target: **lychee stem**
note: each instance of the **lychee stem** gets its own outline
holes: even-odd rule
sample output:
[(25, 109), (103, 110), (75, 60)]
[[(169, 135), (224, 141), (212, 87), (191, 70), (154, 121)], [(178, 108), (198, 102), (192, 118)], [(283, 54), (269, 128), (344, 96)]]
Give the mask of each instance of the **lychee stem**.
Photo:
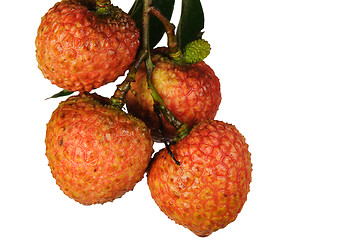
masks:
[(114, 94), (110, 99), (112, 105), (122, 108), (123, 107), (125, 103), (126, 95), (130, 89), (131, 85), (132, 84), (130, 83), (135, 81), (135, 76), (140, 66), (147, 56), (147, 52), (142, 50), (138, 55), (137, 59), (136, 60), (133, 64), (128, 73), (125, 79), (121, 84), (117, 85), (117, 88)]
[(96, 0), (96, 14), (97, 14), (101, 16), (107, 15), (111, 14), (112, 10), (112, 5), (110, 0)]
[(182, 52), (179, 47), (178, 43), (176, 39), (175, 30), (175, 25), (170, 22), (155, 6), (150, 6), (149, 10), (151, 14), (152, 14), (160, 20), (164, 27), (166, 31), (168, 42), (169, 54), (172, 59), (176, 61), (181, 61), (182, 59)]
[(96, 0), (96, 6), (98, 7), (102, 7), (106, 6), (111, 5), (111, 0)]
[(149, 39), (149, 14), (152, 10), (152, 0), (144, 0), (143, 21), (143, 50), (147, 52), (147, 57), (145, 61), (146, 67), (147, 79), (148, 87), (151, 91), (151, 95), (155, 103), (159, 105), (159, 109), (166, 120), (170, 124), (177, 129), (180, 139), (186, 135), (190, 132), (189, 128), (187, 124), (183, 123), (176, 117), (174, 115), (165, 105), (161, 97), (155, 88), (152, 81), (152, 76), (154, 65), (151, 59)]
[(156, 113), (158, 118), (159, 124), (159, 130), (162, 136), (162, 141), (165, 145), (166, 149), (168, 153), (176, 164), (177, 164), (179, 167), (181, 163), (177, 160), (175, 156), (171, 150), (169, 144), (165, 138), (164, 133), (164, 126), (162, 118), (162, 115), (159, 108), (159, 104), (155, 103), (157, 104), (154, 104), (154, 110)]

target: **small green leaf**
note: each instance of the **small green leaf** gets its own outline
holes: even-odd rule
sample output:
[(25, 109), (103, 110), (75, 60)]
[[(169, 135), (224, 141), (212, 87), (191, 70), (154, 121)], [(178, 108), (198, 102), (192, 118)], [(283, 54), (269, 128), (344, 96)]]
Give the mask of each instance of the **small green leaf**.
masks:
[(180, 47), (182, 49), (189, 43), (195, 40), (200, 38), (202, 36), (202, 32), (201, 32), (204, 27), (204, 14), (201, 2), (200, 0), (182, 0), (182, 7), (180, 20), (177, 29), (177, 40)]
[(52, 96), (45, 99), (46, 100), (54, 98), (57, 98), (70, 95), (73, 93), (72, 91), (64, 90), (60, 91), (59, 93), (55, 94)]
[[(150, 49), (154, 48), (159, 42), (162, 38), (165, 32), (165, 29), (162, 23), (154, 16), (150, 16), (149, 31), (150, 37)], [(142, 23), (143, 19), (143, 12), (144, 0), (136, 0), (133, 5), (129, 12), (129, 14), (133, 19), (136, 23), (136, 24), (142, 35), (143, 25)], [(153, 0), (153, 4), (169, 21), (171, 18), (173, 13), (175, 0)]]

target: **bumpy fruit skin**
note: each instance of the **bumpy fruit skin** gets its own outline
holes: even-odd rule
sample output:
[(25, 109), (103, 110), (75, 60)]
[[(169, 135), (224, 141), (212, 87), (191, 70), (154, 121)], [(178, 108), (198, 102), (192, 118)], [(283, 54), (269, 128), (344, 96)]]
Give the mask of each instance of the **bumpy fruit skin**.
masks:
[(163, 212), (171, 219), (177, 223), (184, 226), (199, 236), (204, 237), (234, 221), (245, 203), (250, 188), (252, 165), (249, 151), (245, 139), (234, 126), (223, 122), (213, 120), (204, 122), (196, 126), (187, 137), (171, 147), (176, 159), (180, 162), (180, 166), (176, 165), (166, 150), (162, 150), (155, 155), (148, 174), (148, 184), (152, 197)]
[(136, 183), (142, 179), (149, 163), (153, 152), (153, 144), (149, 130), (143, 122), (126, 114), (120, 109), (106, 105), (108, 100), (95, 94), (82, 94), (70, 98), (63, 102), (59, 106), (53, 113), (46, 130), (46, 154), (52, 174), (61, 190), (68, 196), (78, 202), (85, 205), (108, 202), (120, 197), (127, 192), (133, 189)]
[(209, 43), (205, 40), (203, 39), (199, 39), (192, 42), (188, 43), (183, 51), (183, 57), (185, 62), (190, 63), (196, 63), (205, 59), (210, 53), (211, 47)]
[(139, 46), (139, 31), (136, 27), (135, 22), (125, 13), (120, 9), (114, 6), (113, 14), (107, 17), (102, 17), (95, 14), (95, 8), (90, 0), (64, 0), (55, 4), (42, 18), (37, 34), (36, 41), (36, 56), (39, 68), (42, 72), (45, 78), (49, 79), (53, 84), (70, 91), (89, 91), (99, 87), (107, 83), (115, 81), (119, 76), (123, 75), (133, 61)]
[[(182, 122), (187, 124), (190, 128), (205, 120), (214, 119), (218, 110), (221, 100), (221, 93), (219, 80), (212, 69), (203, 61), (193, 64), (180, 65), (170, 60), (159, 55), (155, 55), (152, 59), (155, 66), (152, 77), (153, 84), (159, 94), (162, 98), (167, 108)], [(159, 131), (159, 122), (157, 116), (154, 112), (153, 106), (154, 102), (151, 96), (148, 87), (145, 68), (141, 67), (136, 74), (135, 81), (131, 85), (133, 92), (129, 92), (127, 95), (126, 105), (129, 112), (133, 115), (143, 120), (152, 131), (153, 140), (160, 142), (162, 137)], [(172, 140), (177, 134), (175, 128), (169, 124), (163, 119), (165, 130), (165, 139)]]

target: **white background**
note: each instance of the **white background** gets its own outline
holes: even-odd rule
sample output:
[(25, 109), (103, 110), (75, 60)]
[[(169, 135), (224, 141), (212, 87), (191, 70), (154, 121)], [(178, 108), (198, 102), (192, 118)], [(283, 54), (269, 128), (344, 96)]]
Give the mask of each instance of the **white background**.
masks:
[[(212, 53), (206, 60), (220, 78), (223, 99), (216, 119), (234, 124), (246, 138), (252, 154), (253, 170), (253, 179), (248, 199), (236, 221), (206, 239), (361, 239), (361, 149), (361, 93), (361, 5), (360, 1), (342, 0), (304, 0), (205, 1), (203, 2), (206, 19), (204, 37), (212, 44)], [(133, 191), (114, 201), (103, 205), (83, 206), (70, 199), (61, 192), (51, 175), (45, 155), (45, 129), (52, 112), (63, 99), (43, 100), (61, 90), (42, 77), (35, 58), (35, 37), (41, 18), (56, 1), (42, 0), (32, 1), (18, 0), (3, 5), (1, 13), (1, 53), (1, 115), (0, 134), (1, 138), (0, 193), (0, 239), (173, 239), (198, 239), (193, 233), (169, 220), (158, 208), (151, 198), (145, 179), (137, 185)], [(110, 97), (115, 89), (115, 84), (110, 84), (97, 90), (100, 94)], [(133, 1), (112, 0), (114, 4), (128, 11)], [(174, 24), (178, 22), (180, 0), (176, 8)]]

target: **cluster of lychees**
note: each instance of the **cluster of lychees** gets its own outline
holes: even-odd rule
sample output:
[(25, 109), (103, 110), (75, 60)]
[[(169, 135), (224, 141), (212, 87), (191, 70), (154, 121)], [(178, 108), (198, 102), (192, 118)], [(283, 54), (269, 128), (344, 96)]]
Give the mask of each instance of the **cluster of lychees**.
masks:
[[(147, 171), (148, 185), (153, 198), (161, 210), (170, 218), (200, 236), (207, 236), (234, 221), (246, 201), (251, 179), (252, 166), (247, 145), (244, 138), (233, 125), (214, 119), (221, 101), (220, 83), (214, 72), (203, 60), (209, 53), (209, 44), (202, 39), (189, 43), (180, 53), (165, 47), (150, 51), (140, 47), (140, 33), (133, 19), (119, 8), (104, 0), (64, 0), (55, 4), (42, 18), (36, 40), (36, 55), (39, 67), (45, 77), (58, 86), (68, 91), (79, 91), (78, 95), (70, 97), (61, 103), (53, 113), (46, 129), (46, 154), (52, 174), (61, 190), (68, 196), (81, 204), (88, 205), (113, 201), (134, 188)], [(110, 99), (89, 91), (114, 81), (128, 70), (128, 76)], [(165, 142), (165, 148), (153, 155), (153, 142)], [(127, 114), (122, 108), (125, 103), (127, 108)]]

